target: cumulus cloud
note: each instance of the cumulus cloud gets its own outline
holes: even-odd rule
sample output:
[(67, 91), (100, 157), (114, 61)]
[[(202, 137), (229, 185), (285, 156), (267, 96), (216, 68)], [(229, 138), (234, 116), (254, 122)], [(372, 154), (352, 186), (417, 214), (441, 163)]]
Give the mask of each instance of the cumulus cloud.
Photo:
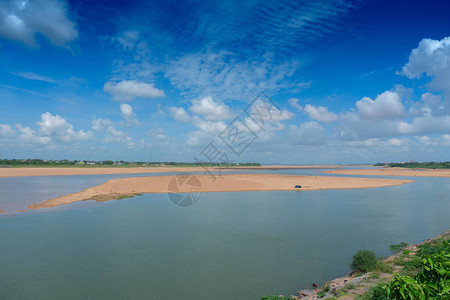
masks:
[(53, 115), (48, 112), (41, 114), (41, 121), (37, 121), (39, 135), (43, 137), (49, 137), (53, 139), (57, 139), (65, 142), (69, 142), (77, 140), (86, 140), (92, 138), (92, 132), (88, 131), (86, 132), (83, 130), (78, 131), (74, 131), (73, 126), (69, 123), (63, 118), (58, 115)]
[(191, 120), (191, 118), (184, 109), (185, 108), (179, 107), (169, 107), (169, 112), (176, 121), (183, 122), (190, 122)]
[(226, 120), (231, 118), (232, 116), (231, 112), (228, 106), (223, 103), (215, 102), (212, 97), (203, 97), (203, 98), (192, 101), (192, 106), (188, 109), (195, 113), (204, 116), (208, 120)]
[(132, 101), (135, 97), (144, 98), (154, 98), (165, 97), (164, 91), (159, 89), (155, 88), (153, 84), (142, 82), (135, 80), (123, 80), (119, 82), (107, 82), (104, 86), (104, 91), (112, 95), (114, 100), (123, 101)]
[(387, 91), (377, 96), (375, 100), (370, 99), (372, 98), (366, 97), (362, 98), (361, 100), (356, 102), (356, 106), (361, 117), (365, 119), (393, 119), (400, 118), (405, 116), (405, 109), (401, 101), (399, 94), (395, 92)]
[(299, 100), (298, 98), (290, 98), (288, 101), (291, 106), (292, 107), (298, 110), (299, 111), (300, 111), (304, 108), (302, 106), (298, 104)]
[(327, 139), (325, 128), (316, 122), (312, 121), (303, 123), (298, 126), (294, 125), (289, 126), (287, 135), (288, 135), (290, 143), (294, 145), (318, 145), (325, 144)]
[(439, 90), (450, 91), (450, 37), (446, 37), (441, 40), (425, 39), (422, 40), (417, 48), (412, 50), (407, 64), (403, 66), (401, 73), (410, 78), (420, 78), (424, 73), (431, 78), (430, 87)]
[(332, 112), (328, 111), (327, 107), (320, 106), (316, 107), (312, 105), (308, 104), (307, 104), (304, 109), (306, 113), (307, 112), (310, 119), (325, 122), (332, 122), (337, 120), (338, 119), (337, 115)]
[(25, 1), (5, 0), (0, 7), (0, 36), (8, 39), (22, 42), (28, 46), (34, 47), (38, 47), (35, 37), (39, 33), (48, 38), (49, 41), (55, 45), (67, 48), (69, 43), (77, 38), (78, 34), (75, 23), (68, 19), (68, 6), (67, 2), (59, 0), (45, 0)]
[(33, 144), (49, 144), (51, 141), (51, 137), (45, 136), (40, 136), (35, 132), (37, 131), (33, 130), (29, 127), (23, 127), (19, 124), (17, 124), (16, 127), (20, 134), (19, 135), (19, 139), (24, 142), (26, 143)]
[(93, 130), (100, 133), (103, 132), (104, 132), (105, 128), (113, 124), (112, 123), (109, 119), (105, 119), (97, 118), (99, 119), (94, 119), (92, 122), (92, 130)]
[(14, 131), (11, 127), (10, 125), (6, 124), (0, 124), (0, 137), (4, 138), (8, 138), (16, 136)]
[(138, 125), (140, 123), (139, 122), (135, 116), (136, 116), (131, 105), (124, 103), (123, 102), (120, 106), (121, 113), (123, 117), (125, 120), (126, 121), (121, 124), (125, 127), (133, 127)]

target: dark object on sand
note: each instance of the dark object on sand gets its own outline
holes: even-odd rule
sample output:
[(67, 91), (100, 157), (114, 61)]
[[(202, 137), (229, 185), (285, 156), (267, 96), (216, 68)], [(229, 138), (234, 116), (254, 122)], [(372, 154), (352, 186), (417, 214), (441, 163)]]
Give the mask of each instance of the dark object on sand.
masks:
[(302, 188), (301, 185), (295, 185), (295, 188)]
[(318, 287), (318, 284), (317, 283), (313, 283), (312, 286), (314, 287)]

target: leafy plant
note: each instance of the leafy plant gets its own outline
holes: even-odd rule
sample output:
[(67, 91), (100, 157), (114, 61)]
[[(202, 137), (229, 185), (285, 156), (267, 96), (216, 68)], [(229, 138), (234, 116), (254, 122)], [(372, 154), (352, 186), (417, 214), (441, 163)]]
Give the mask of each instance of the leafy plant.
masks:
[(374, 270), (377, 264), (377, 259), (375, 253), (371, 251), (367, 250), (360, 250), (353, 256), (353, 260), (350, 266), (352, 270), (353, 271), (357, 272), (364, 273)]
[(396, 244), (390, 245), (390, 251), (395, 254), (396, 253), (400, 252), (401, 250), (407, 246), (408, 246), (408, 243), (404, 241), (398, 244)]
[[(397, 274), (394, 279), (384, 285), (378, 286), (370, 291), (371, 299), (450, 299), (450, 245), (448, 241), (443, 241), (438, 245), (431, 245), (421, 248), (425, 254), (420, 257), (421, 271), (414, 277), (404, 276)], [(438, 246), (443, 250), (439, 253), (434, 253)]]

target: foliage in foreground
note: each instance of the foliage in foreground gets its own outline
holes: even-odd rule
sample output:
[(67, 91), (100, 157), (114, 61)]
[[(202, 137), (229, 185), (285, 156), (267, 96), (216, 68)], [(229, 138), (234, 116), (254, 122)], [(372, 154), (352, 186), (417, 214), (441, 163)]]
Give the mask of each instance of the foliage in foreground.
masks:
[(357, 272), (364, 273), (369, 272), (375, 269), (378, 261), (374, 252), (367, 250), (360, 250), (353, 256), (353, 260), (350, 266), (352, 270), (352, 271)]
[(387, 299), (450, 299), (450, 245), (448, 241), (442, 241), (442, 251), (439, 253), (434, 253), (430, 249), (436, 250), (438, 246), (425, 244), (421, 248), (425, 253), (420, 256), (421, 267), (421, 271), (414, 277), (398, 275), (386, 284), (381, 284), (370, 290), (370, 299), (382, 300)]

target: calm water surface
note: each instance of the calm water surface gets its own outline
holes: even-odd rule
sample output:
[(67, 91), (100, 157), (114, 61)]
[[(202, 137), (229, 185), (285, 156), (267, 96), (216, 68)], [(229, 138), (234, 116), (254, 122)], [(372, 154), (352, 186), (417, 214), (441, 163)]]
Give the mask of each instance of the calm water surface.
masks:
[[(170, 203), (166, 194), (147, 194), (136, 198), (97, 204), (90, 201), (58, 208), (17, 214), (9, 214), (0, 216), (0, 299), (257, 299), (266, 294), (289, 294), (314, 282), (320, 283), (345, 274), (354, 252), (360, 249), (372, 249), (379, 255), (388, 255), (388, 245), (404, 240), (414, 243), (443, 232), (450, 227), (450, 178), (415, 178), (415, 183), (392, 187), (370, 189), (309, 191), (204, 193), (196, 206), (189, 208), (179, 208)], [(22, 197), (33, 199), (30, 193), (45, 197), (49, 194), (56, 196), (98, 184), (108, 179), (126, 176), (97, 175), (92, 177), (78, 176), (40, 178), (36, 177), (0, 179), (0, 203), (11, 205)], [(317, 174), (316, 170), (281, 171), (286, 174)]]

